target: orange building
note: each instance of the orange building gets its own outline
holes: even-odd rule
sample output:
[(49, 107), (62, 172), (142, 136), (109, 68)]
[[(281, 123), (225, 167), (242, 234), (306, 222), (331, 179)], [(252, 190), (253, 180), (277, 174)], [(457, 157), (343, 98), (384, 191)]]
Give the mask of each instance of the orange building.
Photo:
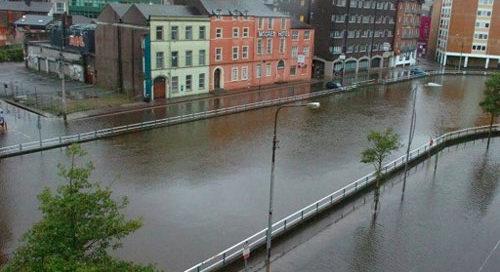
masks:
[(209, 16), (211, 21), (210, 32), (210, 90), (232, 90), (256, 87), (276, 83), (311, 79), (311, 69), (314, 46), (314, 30), (307, 25), (299, 22), (292, 22), (289, 16), (271, 10), (261, 1), (215, 0), (178, 0), (180, 4), (190, 4)]

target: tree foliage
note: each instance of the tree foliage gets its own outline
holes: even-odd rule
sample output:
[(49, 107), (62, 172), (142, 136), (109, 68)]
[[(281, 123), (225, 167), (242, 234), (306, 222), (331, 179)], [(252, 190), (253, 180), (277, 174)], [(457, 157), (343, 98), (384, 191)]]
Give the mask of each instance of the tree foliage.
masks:
[(480, 105), (484, 112), (490, 113), (494, 117), (500, 116), (500, 74), (493, 74), (488, 80), (485, 84), (486, 88), (484, 92), (485, 98), (480, 104)]
[(382, 132), (372, 131), (368, 134), (367, 139), (371, 146), (362, 152), (362, 157), (361, 162), (365, 163), (369, 163), (373, 164), (378, 175), (380, 175), (383, 161), (393, 152), (391, 151), (397, 150), (401, 145), (399, 139), (399, 135), (395, 133), (389, 128)]
[(494, 118), (500, 116), (500, 74), (497, 73), (491, 76), (485, 84), (486, 88), (484, 92), (485, 98), (480, 104), (483, 111), (490, 114), (490, 124), (489, 128), (487, 145), (487, 149), (489, 149), (491, 138), (492, 131), (492, 127), (494, 122)]
[(156, 271), (155, 266), (143, 266), (115, 259), (108, 255), (108, 251), (121, 247), (120, 240), (138, 229), (142, 226), (142, 219), (128, 220), (120, 213), (128, 204), (128, 200), (125, 196), (116, 201), (112, 199), (112, 193), (110, 189), (101, 187), (98, 183), (89, 182), (90, 175), (95, 166), (90, 162), (82, 166), (77, 164), (77, 159), (86, 155), (79, 145), (72, 145), (66, 150), (70, 163), (69, 168), (61, 164), (58, 165), (59, 174), (67, 183), (58, 187), (55, 193), (46, 188), (39, 196), (42, 219), (31, 228), (21, 239), (21, 244), (10, 261), (2, 270), (2, 272), (37, 272), (110, 271)]

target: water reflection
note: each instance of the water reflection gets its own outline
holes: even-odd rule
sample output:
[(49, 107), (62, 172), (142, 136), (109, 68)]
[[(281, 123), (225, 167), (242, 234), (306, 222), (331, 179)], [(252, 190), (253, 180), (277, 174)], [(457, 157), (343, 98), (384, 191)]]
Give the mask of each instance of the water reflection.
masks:
[(490, 153), (485, 151), (484, 155), (480, 160), (475, 162), (473, 166), (474, 168), (470, 180), (471, 180), (467, 205), (466, 209), (475, 213), (476, 215), (481, 217), (485, 215), (496, 194), (497, 189), (500, 178), (500, 163), (493, 163), (490, 158)]

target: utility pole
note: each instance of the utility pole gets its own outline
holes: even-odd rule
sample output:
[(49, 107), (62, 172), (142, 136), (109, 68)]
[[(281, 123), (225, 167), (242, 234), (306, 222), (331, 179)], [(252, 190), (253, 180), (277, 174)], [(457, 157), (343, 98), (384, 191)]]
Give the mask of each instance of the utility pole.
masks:
[(413, 90), (413, 100), (412, 115), (410, 125), (410, 130), (407, 149), (406, 156), (403, 185), (402, 192), (402, 199), (404, 198), (404, 194), (406, 185), (407, 173), (408, 171), (409, 157), (411, 146), (413, 139), (415, 131), (416, 121), (416, 99), (417, 89), (416, 86)]
[(63, 116), (63, 120), (67, 122), (67, 114), (66, 95), (65, 84), (64, 63), (64, 57), (63, 52), (65, 45), (66, 16), (66, 12), (64, 12), (62, 16), (61, 23), (62, 28), (61, 29), (61, 36), (60, 65), (60, 70), (61, 86), (62, 92)]

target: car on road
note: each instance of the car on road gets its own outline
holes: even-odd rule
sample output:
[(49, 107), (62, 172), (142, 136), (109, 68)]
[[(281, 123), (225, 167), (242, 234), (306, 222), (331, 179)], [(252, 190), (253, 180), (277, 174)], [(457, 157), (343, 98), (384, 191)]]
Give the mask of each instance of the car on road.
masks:
[(426, 71), (420, 68), (413, 68), (410, 70), (410, 74), (413, 75), (426, 75), (427, 73)]
[(342, 88), (343, 86), (341, 82), (339, 81), (330, 81), (326, 83), (326, 88), (329, 89), (335, 89)]

